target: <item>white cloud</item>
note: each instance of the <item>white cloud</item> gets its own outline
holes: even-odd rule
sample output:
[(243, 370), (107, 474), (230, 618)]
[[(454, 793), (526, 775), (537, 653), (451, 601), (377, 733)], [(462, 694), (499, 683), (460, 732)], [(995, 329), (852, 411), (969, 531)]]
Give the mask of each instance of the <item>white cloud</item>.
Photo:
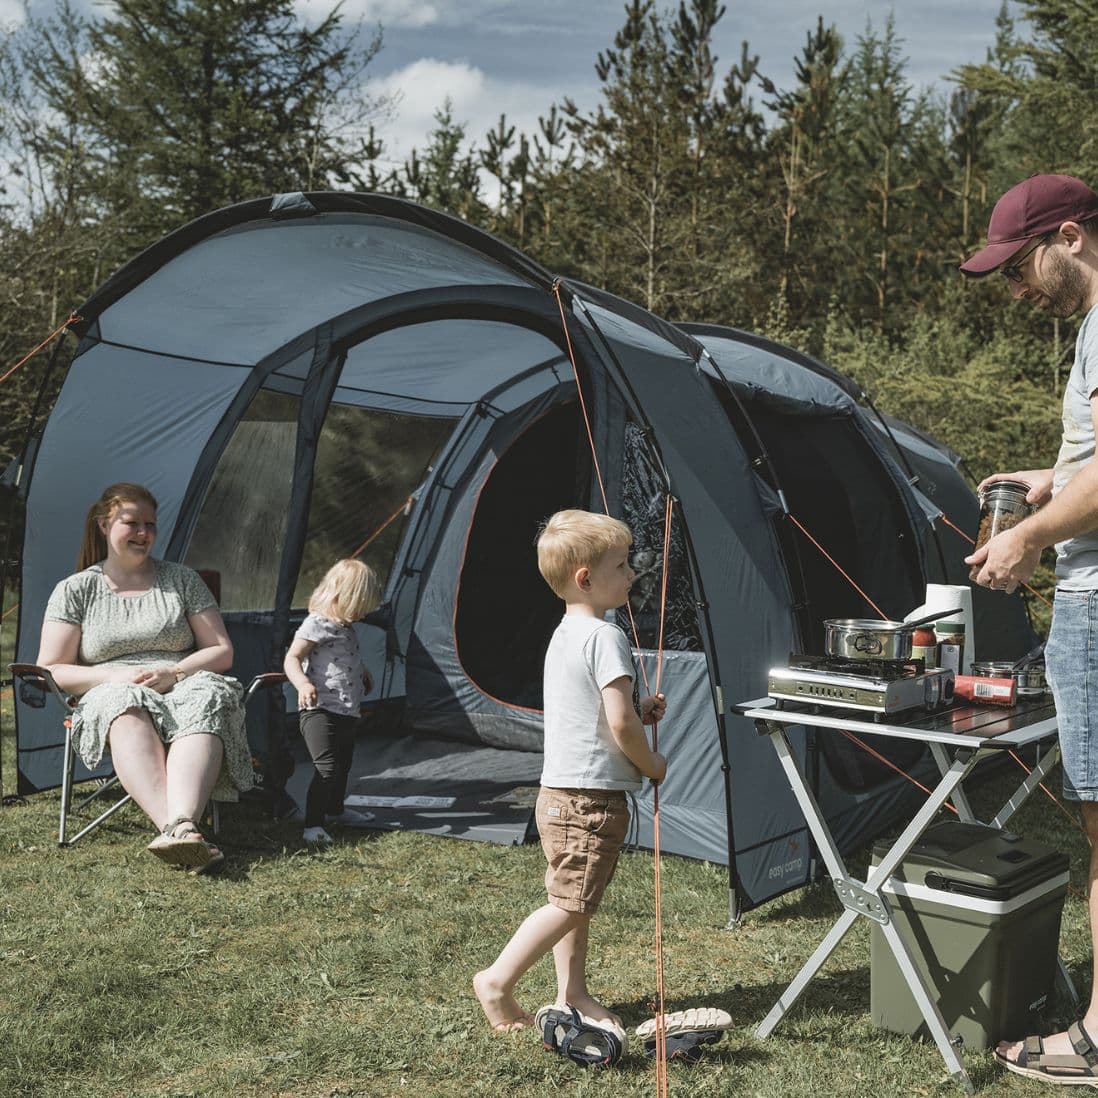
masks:
[[(345, 0), (340, 10), (345, 21), (351, 23), (362, 20), (368, 23), (380, 23), (385, 27), (423, 27), (436, 23), (439, 18), (439, 11), (435, 4), (419, 0)], [(336, 0), (294, 0), (294, 7), (299, 17), (311, 24), (330, 14)]]
[[(508, 126), (515, 126), (516, 138), (521, 131), (532, 137), (537, 131), (537, 121), (560, 96), (560, 89), (494, 78), (466, 62), (454, 62), (425, 57), (385, 76), (371, 81), (371, 89), (399, 96), (391, 121), (381, 129), (386, 148), (382, 158), (392, 165), (400, 165), (414, 147), (422, 151), (437, 125), (434, 115), (448, 97), (452, 104), (454, 121), (466, 127), (466, 147), (473, 144), (483, 148), (486, 133), (497, 126), (501, 113), (506, 115)], [(494, 197), (490, 189), (484, 196), (490, 199)]]
[(23, 0), (0, 0), (0, 30), (10, 30), (22, 25), (26, 18), (26, 10)]

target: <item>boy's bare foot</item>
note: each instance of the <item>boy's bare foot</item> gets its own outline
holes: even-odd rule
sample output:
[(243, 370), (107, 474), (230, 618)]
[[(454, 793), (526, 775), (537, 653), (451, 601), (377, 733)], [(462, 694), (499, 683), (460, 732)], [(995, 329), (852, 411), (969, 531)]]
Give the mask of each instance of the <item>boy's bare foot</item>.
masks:
[[(567, 1005), (573, 1007), (589, 1020), (595, 1022), (608, 1022), (619, 1029), (624, 1030), (622, 1019), (588, 994), (572, 995)], [(558, 1007), (565, 1010), (565, 1004), (557, 1003)]]
[(511, 992), (494, 984), (488, 974), (488, 970), (483, 970), (475, 974), (473, 981), (474, 991), (486, 1016), (494, 1031), (498, 1033), (513, 1032), (535, 1026), (535, 1019), (519, 1005)]

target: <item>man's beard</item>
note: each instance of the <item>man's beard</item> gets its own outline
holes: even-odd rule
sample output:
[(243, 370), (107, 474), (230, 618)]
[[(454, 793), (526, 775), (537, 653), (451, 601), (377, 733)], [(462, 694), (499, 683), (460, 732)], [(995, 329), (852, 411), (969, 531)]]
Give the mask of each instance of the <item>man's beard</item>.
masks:
[(1064, 318), (1071, 316), (1083, 306), (1086, 296), (1087, 285), (1085, 277), (1076, 264), (1063, 256), (1057, 250), (1049, 250), (1046, 262), (1047, 273), (1042, 279), (1043, 284), (1040, 290), (1047, 300), (1047, 311), (1057, 318)]

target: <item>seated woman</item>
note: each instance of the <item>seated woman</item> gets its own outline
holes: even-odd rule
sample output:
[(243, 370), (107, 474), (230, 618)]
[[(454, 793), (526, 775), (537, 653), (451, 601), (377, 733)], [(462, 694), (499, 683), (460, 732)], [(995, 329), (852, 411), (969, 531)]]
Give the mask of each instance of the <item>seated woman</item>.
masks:
[(47, 604), (37, 663), (50, 669), (60, 688), (80, 697), (71, 725), (75, 746), (86, 767), (95, 769), (108, 746), (117, 778), (160, 832), (147, 849), (165, 862), (203, 873), (224, 861), (224, 854), (203, 836), (196, 823), (212, 793), (225, 800), (253, 785), (253, 772), (245, 733), (241, 684), (223, 675), (233, 662), (232, 646), (214, 599), (198, 574), (186, 566), (155, 559), (150, 554), (156, 538), (156, 499), (141, 485), (122, 483), (109, 486), (88, 512), (77, 573), (58, 583)]

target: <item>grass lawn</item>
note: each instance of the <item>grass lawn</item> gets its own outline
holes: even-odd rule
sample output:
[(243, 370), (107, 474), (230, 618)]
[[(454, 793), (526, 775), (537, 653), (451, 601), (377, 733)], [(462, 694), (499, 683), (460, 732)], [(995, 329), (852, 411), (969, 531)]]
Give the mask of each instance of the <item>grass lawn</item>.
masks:
[[(494, 956), (522, 915), (542, 902), (542, 858), (538, 847), (505, 848), (403, 833), (348, 833), (330, 852), (310, 853), (300, 843), (300, 826), (270, 823), (245, 804), (222, 813), (227, 866), (220, 877), (192, 878), (163, 866), (142, 849), (152, 834), (131, 808), (70, 850), (54, 846), (57, 793), (42, 793), (0, 813), (0, 1095), (163, 1096), (430, 1097), (648, 1095), (655, 1092), (653, 1068), (635, 1048), (612, 1073), (586, 1071), (542, 1049), (534, 1033), (491, 1036), (470, 993), (470, 975)], [(753, 1039), (753, 1029), (837, 915), (839, 903), (828, 885), (791, 894), (747, 915), (738, 931), (726, 931), (726, 876), (720, 867), (667, 857), (663, 869), (668, 1008), (710, 1004), (730, 1011), (735, 1028), (695, 1066), (671, 1065), (670, 1093), (690, 1096), (959, 1095), (934, 1046), (882, 1032), (869, 1023), (868, 924), (861, 920), (793, 1011), (766, 1042)], [(649, 1015), (653, 986), (650, 854), (627, 853), (592, 935), (591, 988), (634, 1026)], [(1038, 793), (1016, 821), (1016, 829), (1071, 851), (1075, 885), (1084, 881), (1084, 840), (1048, 799)], [(1061, 947), (1076, 983), (1089, 989), (1090, 948), (1083, 902), (1068, 896)], [(1037, 1094), (1041, 1087), (1001, 1072), (986, 1052), (968, 1052), (967, 1065), (980, 1095)], [(552, 968), (546, 960), (525, 977), (520, 999), (532, 1009), (552, 999)], [(996, 794), (989, 788), (974, 798), (986, 811)], [(1058, 1003), (1048, 1023), (1066, 1021), (1067, 1007)]]

